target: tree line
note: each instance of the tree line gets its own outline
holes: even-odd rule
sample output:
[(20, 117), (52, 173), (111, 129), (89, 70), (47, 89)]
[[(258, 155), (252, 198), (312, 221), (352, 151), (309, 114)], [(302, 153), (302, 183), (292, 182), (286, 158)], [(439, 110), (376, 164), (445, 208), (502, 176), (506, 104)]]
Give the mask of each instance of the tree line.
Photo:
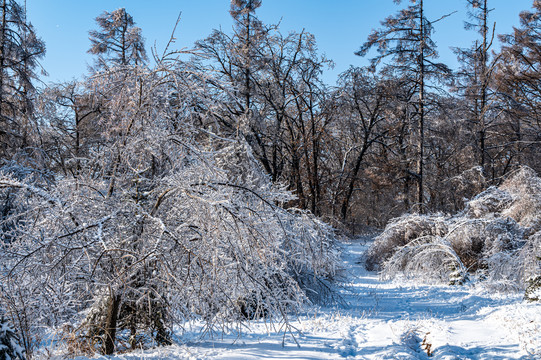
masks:
[[(289, 205), (309, 210), (335, 224), (382, 226), (390, 218), (408, 211), (456, 210), (470, 196), (481, 188), (498, 183), (503, 176), (518, 165), (525, 164), (537, 170), (538, 122), (536, 114), (538, 24), (539, 2), (533, 2), (533, 10), (520, 13), (520, 24), (512, 34), (495, 35), (495, 26), (490, 20), (490, 1), (467, 0), (469, 20), (464, 25), (473, 32), (471, 48), (454, 48), (461, 65), (455, 72), (437, 60), (437, 49), (432, 39), (433, 23), (425, 15), (426, 2), (414, 1), (380, 23), (382, 27), (373, 31), (355, 54), (366, 56), (377, 50), (368, 67), (352, 67), (340, 75), (335, 86), (326, 85), (320, 77), (331, 61), (319, 54), (314, 36), (304, 30), (283, 35), (278, 26), (263, 24), (255, 14), (261, 1), (234, 3), (230, 12), (235, 24), (232, 34), (217, 29), (194, 45), (189, 62), (194, 71), (207, 77), (199, 83), (203, 97), (193, 99), (190, 116), (199, 118), (199, 127), (214, 134), (243, 137), (274, 183), (281, 183), (296, 194), (297, 199)], [(2, 56), (0, 60), (2, 89), (2, 156), (5, 161), (37, 148), (48, 154), (48, 161), (40, 166), (56, 172), (71, 172), (65, 165), (67, 157), (84, 151), (100, 131), (93, 120), (101, 117), (99, 96), (82, 81), (50, 86), (38, 95), (32, 85), (45, 47), (15, 1), (5, 1), (3, 7)], [(112, 11), (95, 18), (99, 29), (90, 31), (91, 53), (98, 57), (87, 79), (118, 66), (149, 66), (141, 30), (127, 12)], [(502, 43), (502, 49), (492, 50), (496, 35)], [(62, 143), (53, 150), (46, 147), (50, 141)], [(55, 129), (45, 137), (45, 129)], [(56, 115), (48, 110), (56, 108)]]
[[(377, 50), (368, 67), (351, 67), (340, 75), (334, 87), (324, 83), (321, 76), (332, 61), (319, 54), (315, 37), (305, 30), (284, 35), (277, 25), (265, 24), (256, 16), (261, 0), (232, 0), (233, 31), (215, 30), (188, 50), (174, 50), (174, 34), (162, 54), (153, 53), (149, 62), (142, 31), (124, 8), (102, 13), (96, 19), (97, 29), (89, 32), (90, 50), (96, 60), (85, 78), (36, 89), (45, 46), (16, 0), (2, 0), (0, 32), (0, 138), (2, 222), (1, 310), (9, 313), (21, 334), (27, 354), (31, 353), (37, 323), (56, 327), (62, 320), (86, 311), (81, 327), (69, 331), (81, 349), (100, 348), (103, 353), (112, 353), (123, 335), (134, 346), (142, 341), (139, 328), (150, 330), (157, 343), (169, 343), (167, 325), (174, 319), (202, 316), (212, 328), (221, 320), (281, 314), (286, 323), (288, 311), (304, 301), (327, 301), (336, 271), (334, 236), (326, 223), (351, 234), (367, 226), (381, 228), (392, 218), (405, 213), (454, 212), (462, 208), (466, 200), (489, 186), (498, 185), (506, 174), (524, 164), (539, 172), (540, 123), (538, 113), (540, 66), (539, 38), (541, 2), (533, 1), (533, 9), (520, 13), (520, 24), (511, 34), (495, 35), (489, 0), (468, 0), (467, 29), (472, 29), (472, 46), (454, 49), (461, 65), (456, 71), (439, 62), (432, 32), (437, 23), (426, 17), (427, 1), (413, 0), (371, 32), (355, 54), (367, 57)], [(492, 50), (496, 35), (502, 43), (501, 49)]]

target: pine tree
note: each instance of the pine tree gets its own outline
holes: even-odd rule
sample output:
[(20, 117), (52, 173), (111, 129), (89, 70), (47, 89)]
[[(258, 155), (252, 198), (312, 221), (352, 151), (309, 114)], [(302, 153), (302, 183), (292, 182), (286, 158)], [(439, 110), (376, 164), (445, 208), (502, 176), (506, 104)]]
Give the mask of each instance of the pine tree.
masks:
[(26, 21), (26, 9), (13, 0), (1, 0), (0, 5), (0, 133), (0, 156), (5, 158), (12, 156), (16, 149), (23, 148), (29, 144), (30, 122), (32, 114), (32, 104), (35, 91), (32, 82), (38, 75), (34, 72), (39, 66), (39, 59), (45, 55), (45, 46), (42, 40), (38, 38), (32, 25)]
[[(367, 40), (355, 54), (364, 57), (372, 48), (376, 47), (379, 54), (370, 60), (374, 68), (384, 60), (389, 58), (391, 62), (385, 65), (394, 72), (410, 79), (410, 82), (416, 86), (418, 97), (413, 114), (416, 120), (414, 128), (416, 133), (414, 157), (416, 163), (414, 173), (417, 184), (417, 204), (420, 211), (424, 211), (424, 162), (426, 98), (427, 80), (441, 77), (450, 73), (448, 66), (432, 61), (438, 56), (435, 44), (432, 39), (433, 23), (426, 18), (423, 0), (411, 0), (412, 4), (404, 9), (400, 10), (396, 15), (388, 17), (382, 24), (382, 28), (372, 31)], [(401, 3), (401, 0), (395, 0), (396, 3)]]
[(141, 28), (136, 27), (132, 16), (128, 14), (124, 8), (121, 8), (110, 12), (105, 11), (95, 19), (100, 30), (93, 30), (89, 32), (91, 44), (91, 47), (88, 52), (99, 56), (97, 68), (108, 67), (116, 65), (142, 65), (147, 59)]
[(242, 96), (244, 99), (244, 111), (248, 114), (250, 110), (251, 104), (252, 87), (251, 82), (252, 60), (255, 56), (254, 45), (257, 41), (259, 36), (262, 32), (262, 25), (255, 15), (255, 10), (261, 6), (261, 0), (232, 0), (230, 13), (235, 22), (236, 35), (239, 42), (239, 53), (242, 64), (243, 82)]
[(217, 61), (217, 65), (213, 70), (220, 74), (223, 80), (229, 82), (233, 88), (234, 99), (228, 104), (231, 114), (221, 121), (224, 128), (238, 133), (241, 126), (249, 124), (252, 120), (253, 114), (255, 85), (252, 80), (258, 76), (258, 72), (263, 64), (261, 47), (263, 39), (269, 31), (256, 16), (256, 11), (261, 5), (261, 0), (233, 0), (231, 4), (230, 14), (234, 21), (233, 32), (231, 36), (220, 30), (214, 30), (210, 36), (203, 40), (196, 42), (197, 47), (207, 57)]
[(2, 316), (0, 319), (0, 359), (4, 360), (17, 359), (25, 359), (24, 353), (22, 348), (18, 344), (17, 337), (14, 330), (9, 322)]

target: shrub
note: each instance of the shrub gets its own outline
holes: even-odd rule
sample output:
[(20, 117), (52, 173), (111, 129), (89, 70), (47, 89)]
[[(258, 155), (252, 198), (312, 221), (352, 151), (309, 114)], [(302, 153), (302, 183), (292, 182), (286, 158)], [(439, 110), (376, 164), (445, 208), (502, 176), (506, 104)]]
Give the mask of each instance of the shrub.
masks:
[(488, 216), (500, 213), (503, 210), (512, 202), (513, 198), (510, 193), (502, 189), (492, 186), (487, 189), (476, 196), (466, 204), (463, 214), (469, 218), (484, 218)]
[(529, 279), (528, 283), (528, 287), (526, 289), (524, 299), (531, 302), (536, 301), (541, 301), (541, 275), (536, 276), (536, 277)]
[(383, 277), (390, 278), (400, 273), (423, 281), (436, 279), (453, 284), (462, 284), (468, 273), (476, 273), (488, 283), (497, 284), (499, 288), (534, 289), (540, 269), (537, 257), (541, 250), (541, 180), (530, 168), (521, 168), (506, 179), (500, 187), (490, 187), (468, 202), (463, 211), (453, 216), (431, 215), (406, 215), (392, 221), (377, 238), (368, 252), (366, 263), (367, 269), (381, 269)]
[(541, 230), (541, 180), (538, 176), (535, 171), (528, 167), (523, 166), (512, 174), (499, 188), (506, 191), (512, 195), (512, 202), (501, 211), (501, 216), (513, 218), (519, 224), (523, 227), (529, 228), (531, 233)]
[(441, 236), (447, 232), (447, 225), (444, 217), (440, 215), (426, 216), (415, 214), (407, 214), (395, 219), (388, 224), (383, 233), (376, 237), (374, 244), (367, 252), (365, 260), (366, 266), (368, 270), (375, 270), (380, 269), (381, 264), (392, 256), (398, 248), (402, 247), (417, 239), (428, 236)]
[(456, 284), (463, 283), (467, 272), (462, 262), (449, 243), (446, 239), (438, 236), (427, 235), (416, 239), (410, 242), (406, 245), (398, 249), (383, 265), (382, 278), (392, 278), (396, 273), (401, 273), (411, 278), (422, 276), (424, 280), (431, 279)]

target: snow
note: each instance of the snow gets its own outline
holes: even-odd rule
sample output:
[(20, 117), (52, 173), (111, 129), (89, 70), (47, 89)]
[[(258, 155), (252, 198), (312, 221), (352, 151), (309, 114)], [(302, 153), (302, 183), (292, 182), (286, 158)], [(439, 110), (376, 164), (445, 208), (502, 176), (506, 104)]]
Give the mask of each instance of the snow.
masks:
[(178, 332), (175, 345), (106, 357), (96, 357), (100, 359), (131, 360), (140, 359), (267, 359), (475, 359), (532, 359), (541, 358), (541, 303), (524, 302), (520, 293), (499, 294), (470, 282), (463, 286), (419, 285), (403, 280), (381, 281), (377, 273), (366, 271), (359, 260), (368, 246), (367, 242), (359, 240), (343, 244), (343, 261), (346, 272), (341, 293), (348, 305), (340, 307), (315, 308), (295, 318), (291, 324), (298, 330), (285, 334), (279, 324), (270, 324), (262, 320), (252, 322), (239, 330), (200, 336), (201, 324), (190, 324), (190, 331)]

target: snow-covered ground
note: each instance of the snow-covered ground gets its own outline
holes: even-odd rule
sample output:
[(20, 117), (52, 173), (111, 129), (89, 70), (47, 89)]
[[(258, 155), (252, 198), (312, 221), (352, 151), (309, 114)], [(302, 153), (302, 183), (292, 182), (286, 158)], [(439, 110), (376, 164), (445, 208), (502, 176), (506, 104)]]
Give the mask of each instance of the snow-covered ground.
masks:
[(256, 321), (237, 331), (201, 337), (199, 326), (193, 325), (191, 331), (179, 334), (176, 345), (115, 356), (108, 359), (134, 360), (139, 359), (370, 359), (429, 359), (452, 359), (541, 359), (541, 304), (522, 302), (522, 294), (492, 294), (487, 290), (471, 285), (461, 286), (413, 285), (404, 281), (381, 282), (376, 273), (366, 271), (358, 261), (368, 245), (360, 241), (344, 244), (343, 260), (347, 275), (342, 294), (348, 305), (343, 307), (318, 308), (299, 316), (292, 323), (296, 331), (285, 333), (279, 324), (269, 324), (262, 321)]

